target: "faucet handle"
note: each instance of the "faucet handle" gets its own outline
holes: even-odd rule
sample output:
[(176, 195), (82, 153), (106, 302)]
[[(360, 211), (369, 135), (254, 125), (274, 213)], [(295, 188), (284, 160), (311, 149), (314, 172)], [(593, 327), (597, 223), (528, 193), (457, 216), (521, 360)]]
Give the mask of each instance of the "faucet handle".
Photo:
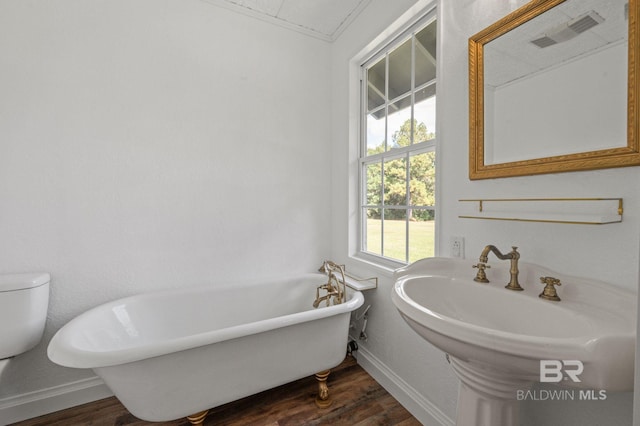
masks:
[(557, 294), (555, 286), (560, 286), (561, 284), (560, 279), (548, 276), (540, 277), (541, 284), (545, 284), (545, 287), (538, 297), (548, 300), (557, 301), (561, 300)]
[(473, 268), (477, 268), (478, 270), (476, 277), (475, 276), (474, 281), (483, 283), (487, 283), (491, 282), (487, 279), (486, 275), (485, 270), (486, 269), (491, 267), (485, 263), (481, 262), (477, 263), (479, 264), (473, 265), (472, 266)]

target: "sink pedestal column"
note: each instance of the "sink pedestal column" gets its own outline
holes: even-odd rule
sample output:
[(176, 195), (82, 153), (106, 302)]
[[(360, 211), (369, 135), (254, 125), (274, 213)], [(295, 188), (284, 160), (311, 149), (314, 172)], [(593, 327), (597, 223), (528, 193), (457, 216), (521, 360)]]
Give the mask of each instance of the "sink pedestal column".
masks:
[(484, 369), (474, 366), (450, 356), (450, 361), (454, 371), (461, 381), (459, 391), (456, 426), (489, 426), (493, 425), (510, 426), (519, 426), (519, 402), (516, 397), (518, 390), (528, 390), (533, 385), (532, 381), (517, 378), (510, 375), (491, 370)]

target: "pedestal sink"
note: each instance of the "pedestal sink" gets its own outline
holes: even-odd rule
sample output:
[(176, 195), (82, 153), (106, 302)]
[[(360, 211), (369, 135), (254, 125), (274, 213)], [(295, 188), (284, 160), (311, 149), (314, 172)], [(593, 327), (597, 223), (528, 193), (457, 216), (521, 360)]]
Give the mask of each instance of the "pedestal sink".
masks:
[[(486, 272), (491, 283), (484, 284), (473, 281), (475, 274), (470, 260), (443, 258), (431, 258), (421, 260), (395, 272), (392, 300), (407, 323), (422, 337), (448, 354), (452, 368), (461, 381), (456, 425), (461, 426), (489, 425), (518, 426), (518, 396), (529, 390), (536, 381), (560, 382), (569, 389), (604, 391), (633, 391), (636, 326), (636, 296), (633, 292), (598, 281), (564, 275), (533, 264), (520, 262), (520, 282), (525, 290), (516, 292), (503, 288), (509, 279), (509, 268), (494, 261)], [(539, 280), (543, 277), (553, 276), (562, 280), (557, 292), (562, 301), (548, 301), (538, 297), (544, 287)], [(578, 395), (593, 395), (585, 392)], [(541, 360), (545, 366), (541, 371)]]

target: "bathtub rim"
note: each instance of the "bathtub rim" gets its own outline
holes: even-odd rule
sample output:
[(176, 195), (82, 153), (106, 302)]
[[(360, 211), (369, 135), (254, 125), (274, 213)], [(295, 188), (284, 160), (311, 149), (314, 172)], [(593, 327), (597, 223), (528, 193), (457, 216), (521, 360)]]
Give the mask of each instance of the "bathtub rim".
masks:
[[(108, 310), (134, 300), (139, 301), (163, 295), (198, 293), (233, 288), (249, 287), (268, 283), (275, 280), (267, 280), (242, 283), (229, 283), (214, 287), (210, 285), (152, 291), (126, 297), (103, 303), (88, 310), (73, 318), (58, 330), (48, 344), (47, 351), (48, 358), (53, 362), (64, 367), (79, 368), (98, 368), (119, 365), (221, 342), (286, 327), (327, 317), (352, 312), (363, 305), (365, 299), (361, 291), (347, 289), (348, 299), (343, 304), (309, 310), (199, 333), (115, 350), (91, 350), (80, 347), (73, 343), (74, 336), (86, 326), (85, 321), (103, 310)], [(326, 279), (326, 275), (317, 273), (313, 274), (303, 274), (282, 278), (283, 280)]]

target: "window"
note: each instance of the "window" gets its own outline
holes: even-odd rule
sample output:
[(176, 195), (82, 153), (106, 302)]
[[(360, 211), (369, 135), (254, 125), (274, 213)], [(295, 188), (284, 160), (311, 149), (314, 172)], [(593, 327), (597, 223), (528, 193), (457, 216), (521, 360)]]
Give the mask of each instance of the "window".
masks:
[(435, 124), (436, 82), (436, 21), (433, 12), (426, 17), (361, 66), (362, 75), (361, 142), (359, 158), (360, 188), (360, 252), (405, 263), (434, 255), (436, 129)]

